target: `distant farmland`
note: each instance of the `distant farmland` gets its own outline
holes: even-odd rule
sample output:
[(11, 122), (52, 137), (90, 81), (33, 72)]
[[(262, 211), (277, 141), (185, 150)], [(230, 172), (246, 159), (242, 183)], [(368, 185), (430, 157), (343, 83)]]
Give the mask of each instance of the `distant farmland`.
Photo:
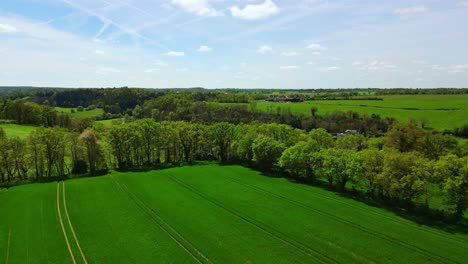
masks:
[(347, 111), (351, 110), (363, 114), (377, 114), (383, 117), (393, 117), (400, 121), (407, 121), (412, 118), (419, 122), (423, 118), (427, 118), (428, 122), (428, 126), (438, 130), (442, 130), (446, 128), (450, 129), (461, 126), (467, 123), (468, 111), (468, 95), (404, 95), (380, 96), (384, 101), (372, 100), (322, 100), (308, 101), (300, 103), (285, 103), (257, 102), (257, 108), (266, 111), (277, 111), (277, 108), (284, 109), (289, 109), (293, 112), (311, 115), (310, 107), (317, 107), (318, 111), (317, 114), (321, 115), (335, 111)]
[(33, 184), (0, 191), (0, 210), (7, 213), (0, 218), (0, 259), (10, 263), (70, 263), (74, 260), (78, 263), (160, 263), (164, 262), (191, 263), (361, 263), (464, 263), (468, 257), (468, 238), (466, 234), (450, 233), (411, 222), (379, 208), (372, 207), (317, 188), (292, 183), (285, 179), (263, 177), (254, 171), (238, 166), (205, 165), (139, 173), (113, 173), (109, 176), (71, 180), (59, 183)]

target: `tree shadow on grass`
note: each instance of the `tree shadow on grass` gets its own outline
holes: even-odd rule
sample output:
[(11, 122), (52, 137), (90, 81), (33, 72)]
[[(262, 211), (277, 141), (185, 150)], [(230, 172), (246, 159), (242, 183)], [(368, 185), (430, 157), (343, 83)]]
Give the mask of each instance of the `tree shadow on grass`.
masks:
[(327, 182), (323, 181), (316, 181), (310, 182), (303, 179), (289, 178), (285, 178), (289, 181), (296, 184), (307, 185), (332, 192), (341, 197), (354, 200), (375, 208), (379, 208), (393, 213), (398, 217), (400, 217), (420, 225), (426, 226), (454, 234), (461, 234), (468, 235), (468, 220), (466, 216), (462, 219), (457, 219), (452, 215), (442, 210), (438, 210), (427, 208), (421, 205), (415, 205), (408, 209), (399, 207), (394, 204), (380, 200), (378, 200), (373, 197), (356, 190), (348, 190), (345, 192), (340, 192), (335, 186), (329, 186)]

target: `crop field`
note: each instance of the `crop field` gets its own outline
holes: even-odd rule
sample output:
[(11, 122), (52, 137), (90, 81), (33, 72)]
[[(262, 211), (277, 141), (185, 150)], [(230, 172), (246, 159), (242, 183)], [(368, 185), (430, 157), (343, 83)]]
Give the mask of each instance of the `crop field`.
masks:
[(468, 111), (468, 95), (395, 95), (393, 96), (380, 96), (384, 101), (372, 100), (322, 100), (308, 101), (300, 103), (285, 103), (257, 102), (257, 108), (266, 111), (276, 111), (277, 107), (284, 108), (288, 108), (293, 112), (311, 115), (310, 111), (311, 107), (317, 107), (319, 114), (324, 114), (336, 111), (346, 111), (351, 110), (360, 113), (377, 114), (383, 117), (393, 117), (400, 121), (407, 121), (411, 118), (415, 119), (419, 122), (423, 117), (428, 119), (428, 126), (438, 130), (449, 128), (459, 127), (467, 123)]
[[(70, 117), (83, 118), (88, 118), (101, 117), (104, 112), (102, 109), (98, 108), (89, 111), (85, 110), (84, 110), (81, 112), (76, 111), (76, 109), (77, 108), (71, 108), (55, 107), (55, 110), (59, 112), (68, 113), (72, 116)], [(72, 109), (74, 109), (75, 111), (75, 113), (71, 113)]]
[(452, 233), (413, 223), (382, 209), (369, 206), (314, 187), (296, 184), (281, 178), (269, 178), (249, 169), (237, 166), (204, 165), (138, 173), (113, 173), (108, 176), (71, 180), (57, 183), (35, 184), (0, 190), (0, 210), (8, 213), (0, 218), (0, 260), (9, 263), (271, 263), (463, 263), (468, 257), (468, 234)]
[(27, 137), (31, 132), (37, 128), (38, 127), (26, 125), (8, 124), (0, 124), (0, 126), (4, 131), (9, 138), (13, 138), (18, 137), (22, 139)]

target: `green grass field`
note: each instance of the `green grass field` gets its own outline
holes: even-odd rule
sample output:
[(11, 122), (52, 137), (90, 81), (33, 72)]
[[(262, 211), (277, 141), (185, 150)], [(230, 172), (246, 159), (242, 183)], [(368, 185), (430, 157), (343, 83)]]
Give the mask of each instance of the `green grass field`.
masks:
[(0, 124), (0, 127), (4, 130), (6, 134), (9, 138), (13, 138), (17, 137), (22, 138), (22, 139), (27, 137), (31, 132), (37, 128), (38, 127), (26, 125), (8, 124)]
[[(310, 108), (316, 106), (320, 115), (336, 111), (346, 111), (351, 110), (360, 113), (377, 114), (383, 117), (393, 117), (400, 121), (408, 121), (411, 117), (418, 121), (426, 117), (429, 121), (428, 126), (438, 130), (449, 128), (459, 127), (468, 122), (468, 95), (399, 95), (397, 96), (380, 96), (384, 99), (383, 101), (361, 100), (324, 100), (308, 101), (300, 103), (285, 103), (257, 102), (257, 108), (266, 111), (276, 111), (277, 107), (288, 108), (293, 112), (311, 115)], [(416, 108), (420, 110), (412, 110)]]
[(71, 263), (73, 258), (78, 263), (298, 263), (462, 263), (468, 258), (468, 235), (443, 231), (411, 222), (385, 210), (369, 206), (314, 187), (292, 183), (285, 179), (265, 177), (254, 171), (238, 166), (220, 166), (215, 164), (137, 173), (114, 173), (108, 176), (70, 180), (63, 183), (33, 184), (0, 191), (0, 211), (9, 213), (0, 217), (0, 260), (10, 263)]
[[(102, 116), (103, 112), (104, 113), (103, 109), (99, 108), (94, 109), (89, 111), (84, 110), (83, 112), (79, 112), (75, 110), (77, 109), (75, 108), (71, 108), (55, 107), (55, 110), (59, 112), (68, 113), (72, 116), (70, 117), (83, 118), (93, 118)], [(72, 109), (74, 109), (75, 111), (75, 113), (71, 113)]]

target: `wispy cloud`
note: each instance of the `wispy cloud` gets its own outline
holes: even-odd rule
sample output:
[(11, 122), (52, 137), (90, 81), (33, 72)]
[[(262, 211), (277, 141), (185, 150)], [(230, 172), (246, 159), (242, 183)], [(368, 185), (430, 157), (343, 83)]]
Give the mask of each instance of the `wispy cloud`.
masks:
[(287, 65), (283, 66), (278, 67), (283, 70), (297, 70), (301, 69), (301, 67), (296, 65)]
[(353, 66), (357, 67), (360, 70), (379, 71), (392, 71), (397, 69), (397, 66), (393, 64), (383, 61), (377, 60), (375, 60), (368, 63), (353, 63)]
[(203, 45), (199, 47), (197, 51), (200, 52), (208, 52), (212, 51), (212, 48), (205, 45)]
[(185, 56), (185, 53), (180, 51), (170, 51), (164, 54), (171, 57), (181, 57)]
[(17, 28), (11, 25), (7, 24), (0, 24), (0, 33), (5, 33), (16, 32), (17, 30)]
[(284, 56), (289, 57), (298, 56), (302, 54), (294, 51), (289, 51), (291, 52), (282, 52), (281, 55)]
[(428, 10), (425, 6), (419, 5), (417, 6), (402, 8), (394, 10), (394, 13), (400, 15), (409, 15), (413, 14), (424, 13), (428, 11)]
[(468, 1), (460, 1), (459, 3), (458, 1), (458, 6), (463, 7), (468, 7)]
[(257, 53), (264, 54), (273, 53), (273, 51), (274, 51), (272, 47), (267, 45), (262, 45), (264, 46), (260, 46), (257, 50)]
[(218, 16), (222, 14), (222, 13), (216, 10), (210, 6), (207, 0), (172, 0), (172, 3), (180, 7), (187, 12), (193, 13), (200, 16)]
[(240, 8), (237, 6), (232, 6), (230, 9), (232, 16), (236, 18), (248, 20), (252, 20), (263, 19), (274, 15), (280, 13), (280, 8), (271, 0), (266, 0), (260, 4), (247, 4), (244, 8)]
[(309, 45), (305, 48), (315, 51), (317, 51), (318, 52), (327, 50), (328, 48), (317, 43), (313, 43)]
[(341, 67), (337, 66), (329, 66), (331, 67), (327, 67), (319, 68), (320, 71), (330, 72), (333, 71), (337, 71), (341, 69)]

